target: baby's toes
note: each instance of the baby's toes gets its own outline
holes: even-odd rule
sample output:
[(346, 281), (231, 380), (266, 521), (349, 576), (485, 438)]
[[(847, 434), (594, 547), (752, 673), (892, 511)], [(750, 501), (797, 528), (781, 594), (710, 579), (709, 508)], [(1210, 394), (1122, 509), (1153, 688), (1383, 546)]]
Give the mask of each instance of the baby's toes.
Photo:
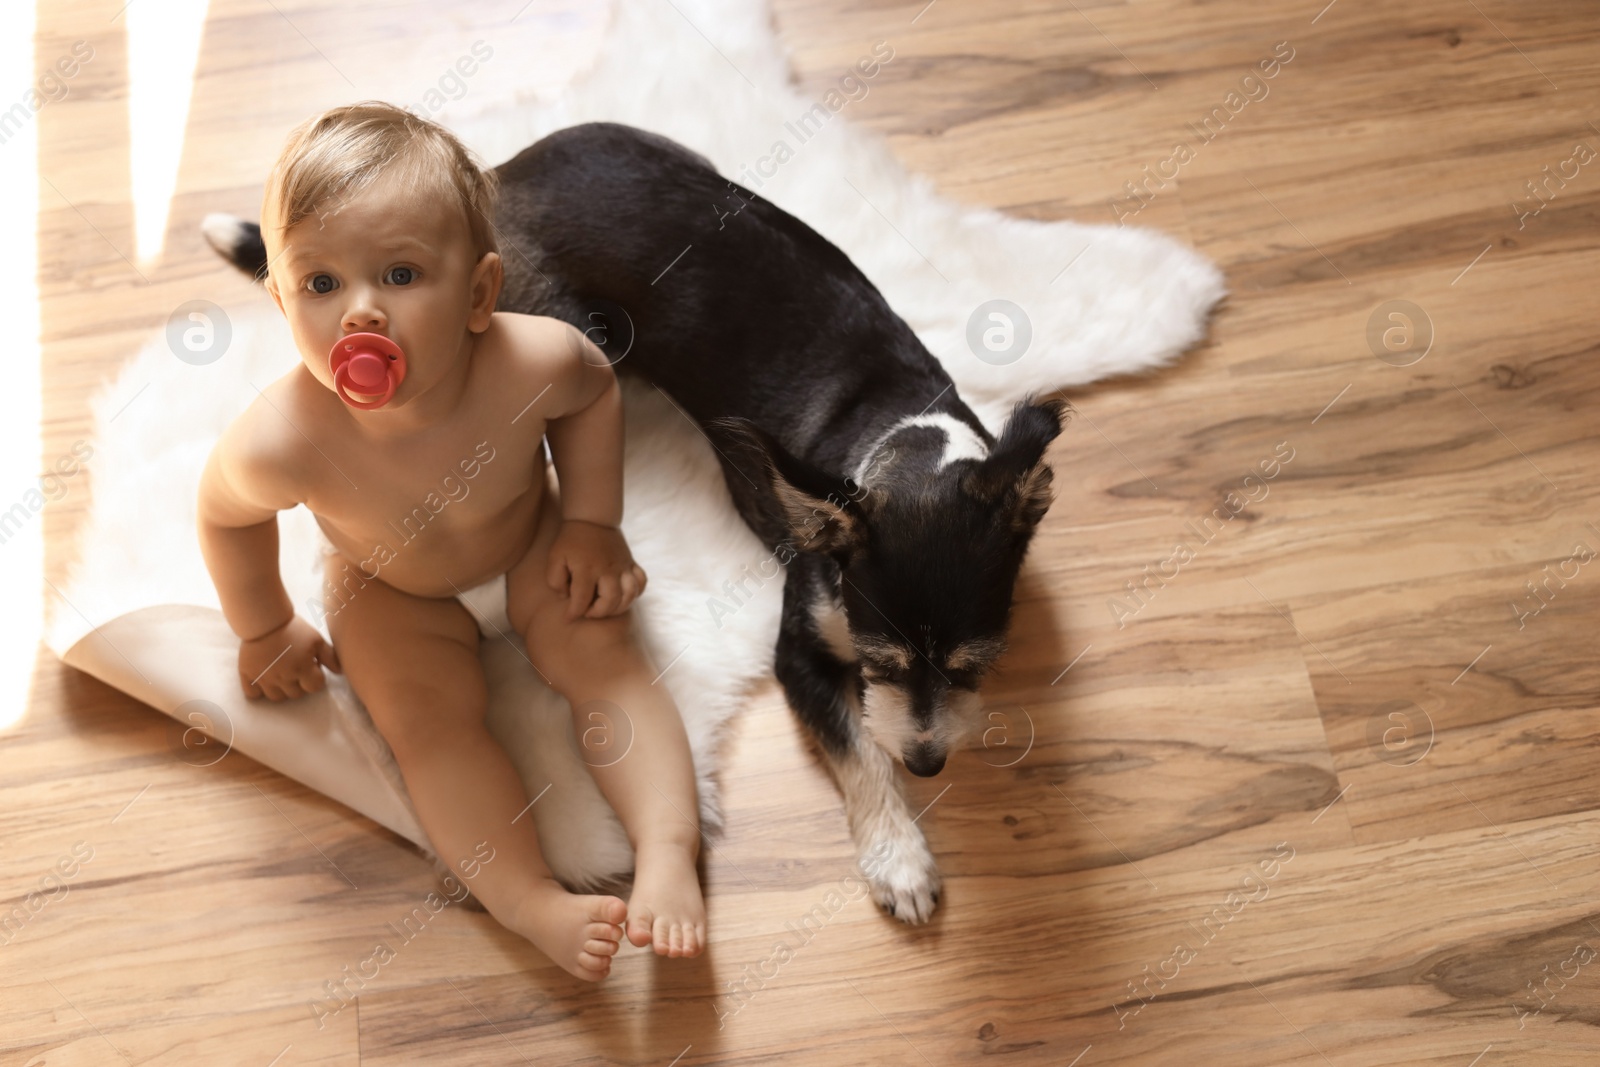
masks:
[(655, 942), (657, 946), (656, 950), (661, 952), (659, 932), (663, 923), (654, 919), (648, 909), (639, 906), (628, 916), (626, 936), (632, 945), (642, 948)]
[(604, 978), (609, 974), (610, 960), (609, 956), (600, 956), (588, 951), (578, 953), (577, 959), (578, 977), (588, 981), (598, 981)]
[(585, 927), (584, 932), (586, 938), (599, 941), (609, 942), (614, 946), (620, 941), (622, 934), (620, 926), (604, 923), (590, 923)]
[(584, 943), (584, 951), (596, 956), (605, 957), (611, 957), (619, 951), (619, 943), (615, 940), (591, 938)]
[(594, 922), (620, 927), (627, 916), (627, 906), (619, 898), (612, 896), (596, 896), (588, 898), (587, 917)]
[(672, 957), (682, 956), (682, 931), (680, 925), (662, 917), (656, 920), (654, 926), (653, 947), (657, 954)]

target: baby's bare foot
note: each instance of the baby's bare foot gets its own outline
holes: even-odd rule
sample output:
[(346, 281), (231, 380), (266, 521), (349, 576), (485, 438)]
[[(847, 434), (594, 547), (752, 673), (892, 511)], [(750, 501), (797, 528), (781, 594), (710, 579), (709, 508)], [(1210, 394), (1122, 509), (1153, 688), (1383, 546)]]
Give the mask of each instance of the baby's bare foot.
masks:
[(609, 974), (611, 958), (619, 949), (627, 907), (618, 897), (572, 894), (553, 879), (542, 879), (521, 902), (511, 928), (534, 944), (560, 966), (580, 979), (596, 982)]
[(634, 887), (627, 908), (627, 937), (637, 947), (653, 944), (655, 953), (675, 957), (698, 956), (705, 945), (705, 908), (692, 851), (681, 845), (644, 845), (637, 851)]

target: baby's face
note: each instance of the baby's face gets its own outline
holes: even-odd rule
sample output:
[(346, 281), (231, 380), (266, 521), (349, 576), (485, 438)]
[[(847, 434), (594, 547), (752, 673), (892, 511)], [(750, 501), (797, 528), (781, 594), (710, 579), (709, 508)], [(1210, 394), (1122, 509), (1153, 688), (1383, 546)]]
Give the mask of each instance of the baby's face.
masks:
[(350, 333), (373, 332), (390, 338), (406, 353), (407, 375), (384, 410), (402, 407), (445, 378), (470, 349), (470, 333), (486, 330), (500, 286), (499, 257), (491, 252), (474, 261), (471, 239), (461, 208), (408, 192), (386, 174), (353, 197), (305, 218), (284, 234), (279, 248), (264, 228), (270, 265), (268, 287), (289, 321), (297, 348), (310, 372), (328, 389), (335, 389), (328, 357), (337, 340)]

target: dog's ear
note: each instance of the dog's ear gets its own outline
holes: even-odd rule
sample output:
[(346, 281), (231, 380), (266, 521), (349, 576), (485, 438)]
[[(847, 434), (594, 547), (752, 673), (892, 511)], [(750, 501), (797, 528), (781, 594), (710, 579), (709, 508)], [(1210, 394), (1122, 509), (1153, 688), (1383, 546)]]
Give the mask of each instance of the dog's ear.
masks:
[(1052, 399), (1035, 402), (1030, 396), (1016, 404), (990, 454), (963, 476), (962, 487), (972, 497), (1008, 512), (1013, 530), (1020, 534), (1029, 534), (1042, 518), (1052, 501), (1052, 470), (1043, 460), (1045, 449), (1061, 432), (1071, 408), (1064, 400)]
[(865, 519), (851, 493), (852, 483), (832, 476), (786, 451), (772, 436), (746, 418), (720, 418), (707, 422), (708, 435), (725, 463), (743, 477), (730, 479), (736, 495), (756, 502), (766, 529), (759, 532), (772, 541), (787, 540), (801, 551), (847, 556), (865, 544)]

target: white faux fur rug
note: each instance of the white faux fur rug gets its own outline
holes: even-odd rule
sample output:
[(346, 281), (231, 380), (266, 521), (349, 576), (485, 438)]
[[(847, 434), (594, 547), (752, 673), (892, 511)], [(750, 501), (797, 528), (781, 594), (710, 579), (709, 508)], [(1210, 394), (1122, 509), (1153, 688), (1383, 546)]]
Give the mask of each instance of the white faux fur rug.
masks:
[[(656, 130), (708, 156), (719, 168), (801, 218), (848, 253), (945, 365), (961, 393), (992, 429), (1018, 397), (1154, 367), (1173, 359), (1203, 335), (1207, 313), (1224, 293), (1222, 274), (1207, 260), (1154, 230), (1020, 220), (952, 204), (895, 162), (880, 139), (848, 124), (850, 84), (816, 100), (797, 94), (764, 5), (734, 0), (620, 0), (599, 62), (555, 101), (521, 100), (449, 123), (490, 165), (498, 164), (552, 129), (600, 118)], [(175, 359), (164, 336), (153, 337), (95, 401), (94, 496), (78, 566), (53, 606), (48, 643), (65, 660), (177, 718), (183, 758), (199, 764), (226, 757), (227, 745), (329, 795), (428, 848), (387, 748), (340, 676), (323, 692), (290, 705), (251, 704), (240, 695), (233, 666), (238, 644), (223, 621), (195, 539), (194, 497), (200, 471), (215, 437), (267, 382), (293, 366), (293, 345), (282, 315), (265, 300), (231, 312), (232, 344), (219, 361), (199, 367)], [(652, 584), (635, 606), (650, 650), (687, 721), (708, 833), (722, 824), (715, 775), (718, 738), (751, 684), (770, 671), (783, 583), (768, 579), (740, 604), (729, 598), (723, 584), (757, 572), (766, 553), (734, 512), (712, 452), (700, 433), (654, 389), (625, 380), (627, 435), (624, 532)], [(619, 824), (579, 759), (565, 702), (543, 687), (517, 651), (501, 641), (483, 645), (491, 686), (490, 726), (520, 768), (549, 864), (573, 888), (613, 884), (631, 869), (631, 851)], [(1033, 337), (1021, 359), (1002, 365), (977, 358), (968, 344), (968, 319), (980, 304), (999, 297), (1024, 309)], [(315, 525), (303, 508), (281, 516), (283, 577), (301, 614), (317, 590)], [(892, 45), (866, 41), (861, 56), (893, 64)]]

